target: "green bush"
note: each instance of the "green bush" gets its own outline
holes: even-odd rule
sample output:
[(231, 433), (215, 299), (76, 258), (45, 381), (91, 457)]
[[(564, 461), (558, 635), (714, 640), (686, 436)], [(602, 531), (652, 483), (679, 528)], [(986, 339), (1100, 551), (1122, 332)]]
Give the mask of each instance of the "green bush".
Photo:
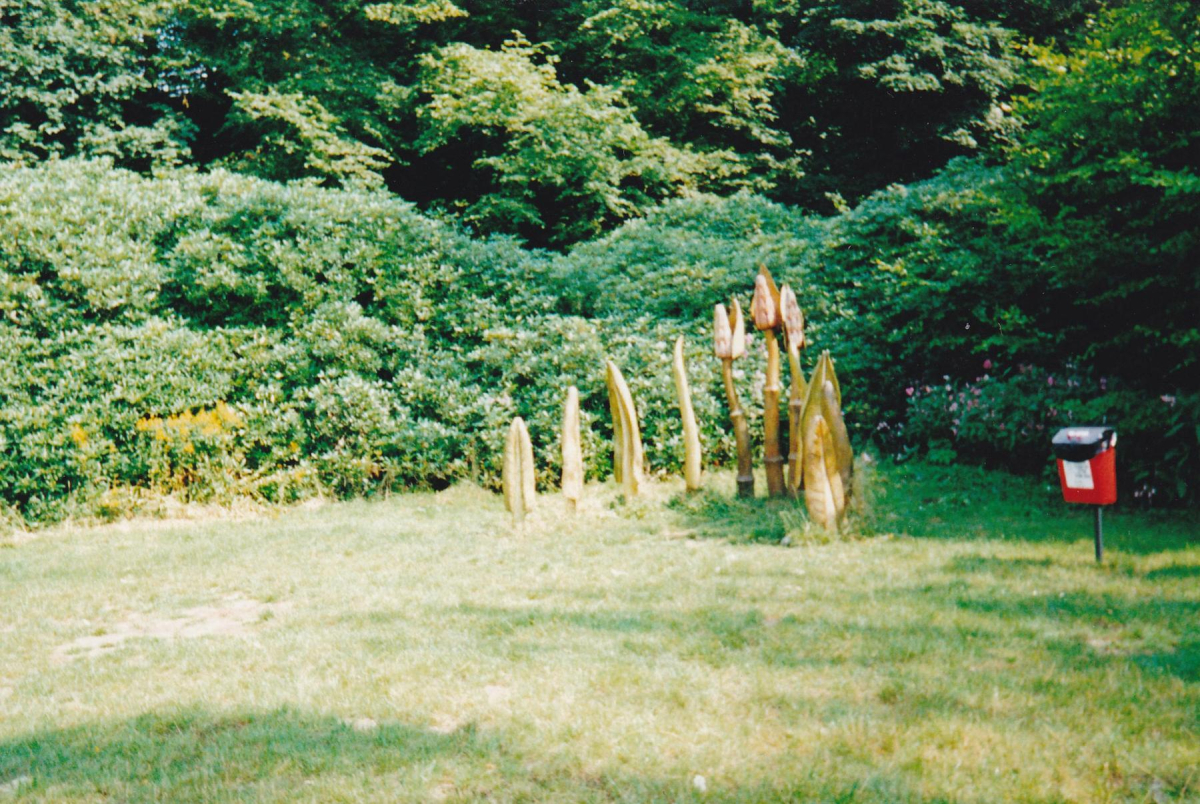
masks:
[[(539, 482), (546, 487), (557, 483), (559, 417), (567, 384), (581, 388), (588, 475), (599, 477), (611, 471), (607, 398), (602, 379), (606, 356), (622, 364), (637, 400), (649, 460), (655, 471), (675, 471), (683, 458), (669, 364), (673, 338), (686, 333), (697, 408), (710, 460), (722, 462), (730, 452), (716, 360), (709, 355), (707, 318), (656, 320), (571, 315), (560, 293), (562, 272), (550, 257), (503, 239), (475, 240), (382, 193), (279, 184), (222, 173), (165, 172), (148, 179), (98, 163), (64, 161), (0, 172), (0, 498), (29, 521), (53, 520), (69, 513), (121, 515), (157, 493), (225, 503), (243, 495), (285, 500), (317, 492), (354, 496), (399, 487), (440, 487), (464, 476), (495, 484), (504, 430), (514, 415), (526, 417), (539, 457)], [(218, 432), (188, 423), (207, 422), (220, 411)]]
[[(470, 372), (469, 357), (500, 323), (536, 319), (550, 311), (554, 298), (538, 290), (545, 259), (504, 240), (475, 241), (382, 193), (322, 190), (308, 185), (284, 186), (218, 172), (204, 176), (179, 171), (145, 179), (104, 164), (67, 161), (0, 172), (0, 442), (0, 498), (30, 520), (54, 519), (70, 511), (108, 510), (117, 489), (138, 488), (222, 501), (243, 493), (290, 494), (320, 486), (336, 494), (367, 493), (386, 484), (437, 485), (467, 473), (470, 441), (486, 423), (478, 418), (482, 388), (502, 387), (507, 377), (482, 364), (483, 375)], [(149, 436), (144, 423), (184, 421), (228, 409), (239, 424), (218, 440), (171, 426)]]
[(824, 234), (825, 222), (754, 195), (741, 194), (728, 198), (699, 196), (659, 206), (644, 218), (624, 225), (603, 239), (581, 245), (555, 263), (554, 271), (565, 306), (579, 314), (634, 321), (644, 316), (709, 320), (715, 303), (727, 302), (732, 294), (739, 294), (747, 303), (760, 265), (766, 266), (779, 280), (792, 282), (803, 305), (809, 286), (799, 271), (813, 261), (811, 254)]

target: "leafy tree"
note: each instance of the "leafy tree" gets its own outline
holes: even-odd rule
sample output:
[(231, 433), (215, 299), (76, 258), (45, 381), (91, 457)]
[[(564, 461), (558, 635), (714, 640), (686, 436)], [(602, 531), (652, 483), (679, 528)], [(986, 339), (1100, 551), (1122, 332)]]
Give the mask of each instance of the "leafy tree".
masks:
[(1024, 203), (1014, 204), (1006, 211), (1014, 238), (1037, 257), (1047, 292), (1056, 298), (1053, 318), (1043, 323), (1063, 333), (1067, 352), (1155, 388), (1175, 382), (1193, 391), (1199, 387), (1200, 333), (1197, 302), (1200, 297), (1200, 233), (1195, 226), (1200, 210), (1200, 16), (1194, 4), (1169, 0), (1143, 0), (1099, 13), (1071, 48), (1033, 47), (1035, 92), (1017, 101), (1025, 129), (1012, 152), (1015, 164), (1027, 171), (1021, 186)]
[(467, 166), (480, 190), (478, 197), (455, 199), (467, 220), (486, 230), (510, 230), (514, 222), (526, 232), (549, 228), (558, 242), (578, 240), (597, 233), (613, 222), (639, 214), (660, 198), (698, 187), (709, 176), (720, 177), (737, 172), (735, 154), (699, 154), (646, 133), (617, 89), (589, 83), (584, 91), (558, 80), (554, 60), (522, 38), (506, 42), (499, 51), (483, 50), (462, 43), (442, 48), (422, 59), (423, 72), (415, 85), (421, 96), (416, 111), (421, 126), (416, 148), (425, 155), (454, 154), (456, 147), (468, 142), (478, 154)]
[(791, 84), (803, 79), (806, 63), (801, 54), (783, 44), (765, 29), (757, 15), (741, 13), (741, 3), (688, 3), (681, 0), (590, 0), (576, 5), (569, 24), (556, 31), (564, 58), (564, 72), (620, 86), (649, 129), (697, 148), (729, 151), (741, 162), (748, 177), (727, 184), (772, 191), (780, 181), (794, 180), (803, 175), (803, 152), (796, 149), (779, 113), (780, 94)]
[(0, 0), (0, 155), (2, 159), (21, 162), (79, 154), (111, 156), (121, 164), (140, 168), (181, 162), (188, 156), (187, 140), (192, 131), (184, 119), (169, 108), (169, 90), (155, 68), (152, 56), (164, 5), (133, 0)]
[(278, 181), (310, 176), (333, 182), (380, 184), (412, 134), (388, 118), (388, 108), (379, 102), (397, 82), (412, 80), (417, 56), (429, 49), (428, 31), (465, 13), (447, 0), (383, 3), (262, 0), (203, 2), (179, 2), (168, 26), (161, 61), (175, 78), (188, 115), (200, 131), (194, 153), (201, 164), (218, 165)]

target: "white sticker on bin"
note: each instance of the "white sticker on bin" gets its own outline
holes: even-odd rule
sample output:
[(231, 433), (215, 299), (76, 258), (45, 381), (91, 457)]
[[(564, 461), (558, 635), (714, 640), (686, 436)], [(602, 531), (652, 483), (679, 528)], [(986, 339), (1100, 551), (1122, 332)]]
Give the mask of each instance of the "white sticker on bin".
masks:
[(1070, 489), (1079, 489), (1090, 490), (1094, 489), (1094, 481), (1089, 461), (1077, 462), (1063, 461), (1063, 470), (1066, 487)]

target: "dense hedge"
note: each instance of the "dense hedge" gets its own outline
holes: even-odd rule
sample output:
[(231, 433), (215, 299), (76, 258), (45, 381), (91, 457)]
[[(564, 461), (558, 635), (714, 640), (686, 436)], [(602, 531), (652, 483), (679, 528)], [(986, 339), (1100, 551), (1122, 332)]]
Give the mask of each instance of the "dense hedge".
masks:
[[(557, 428), (564, 388), (573, 382), (581, 391), (588, 473), (607, 475), (609, 423), (602, 367), (606, 355), (622, 364), (640, 408), (649, 462), (655, 471), (677, 471), (683, 453), (669, 366), (673, 339), (686, 334), (698, 417), (709, 462), (724, 462), (731, 452), (717, 363), (708, 350), (712, 304), (736, 292), (747, 302), (754, 270), (762, 263), (797, 289), (815, 349), (830, 348), (839, 364), (854, 439), (898, 455), (930, 450), (934, 458), (985, 461), (1044, 471), (1049, 427), (1104, 416), (1122, 429), (1124, 488), (1164, 499), (1195, 499), (1197, 390), (1174, 379), (1156, 385), (1126, 365), (1088, 364), (1055, 332), (1036, 269), (1002, 223), (1012, 182), (1004, 171), (961, 162), (925, 184), (892, 188), (831, 219), (812, 218), (750, 195), (680, 200), (564, 256), (531, 251), (507, 239), (476, 240), (384, 193), (277, 184), (227, 173), (168, 172), (144, 178), (100, 162), (65, 161), (0, 171), (0, 500), (10, 516), (39, 522), (74, 513), (120, 515), (165, 492), (222, 502), (244, 495), (282, 501), (320, 492), (351, 496), (402, 487), (438, 487), (466, 476), (494, 485), (503, 432), (514, 414), (529, 421), (544, 487), (554, 485), (558, 464)], [(753, 421), (761, 415), (762, 341), (754, 337), (742, 392)], [(956, 415), (970, 397), (971, 416)]]
[(352, 495), (401, 486), (436, 487), (467, 476), (494, 483), (502, 434), (512, 415), (527, 417), (540, 458), (542, 483), (552, 482), (558, 465), (556, 432), (564, 388), (574, 382), (582, 393), (590, 475), (609, 470), (607, 401), (602, 380), (605, 355), (622, 362), (642, 409), (649, 461), (664, 470), (678, 465), (679, 441), (668, 365), (673, 337), (687, 331), (699, 409), (710, 449), (718, 460), (728, 449), (721, 431), (714, 360), (704, 357), (703, 323), (615, 325), (555, 311), (562, 306), (549, 278), (553, 260), (503, 239), (474, 240), (386, 194), (282, 185), (221, 172), (204, 175), (177, 171), (146, 179), (101, 163), (63, 161), (35, 169), (7, 168), (0, 175), (0, 498), (12, 513), (29, 520), (49, 520), (74, 512), (122, 513), (161, 491), (220, 501), (245, 494), (285, 500), (317, 491)]

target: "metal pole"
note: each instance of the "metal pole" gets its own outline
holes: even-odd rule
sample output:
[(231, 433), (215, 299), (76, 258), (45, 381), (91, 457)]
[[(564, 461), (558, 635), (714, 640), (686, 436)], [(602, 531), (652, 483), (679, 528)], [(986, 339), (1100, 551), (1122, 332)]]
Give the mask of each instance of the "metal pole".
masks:
[(1098, 563), (1102, 562), (1103, 556), (1103, 537), (1102, 514), (1103, 506), (1095, 505), (1095, 550), (1096, 560)]

